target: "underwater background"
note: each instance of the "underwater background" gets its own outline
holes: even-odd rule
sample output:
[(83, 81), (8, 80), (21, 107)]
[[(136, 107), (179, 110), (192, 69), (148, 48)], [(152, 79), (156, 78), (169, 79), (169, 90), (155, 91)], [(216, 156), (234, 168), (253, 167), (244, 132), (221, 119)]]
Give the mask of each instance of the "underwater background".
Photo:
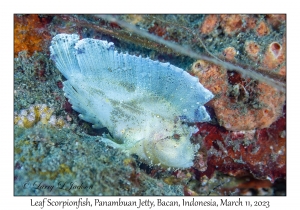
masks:
[[(282, 14), (254, 15), (247, 14), (221, 15), (94, 15), (59, 15), (15, 14), (14, 20), (14, 195), (285, 195), (286, 161), (285, 77), (286, 73), (286, 16)], [(97, 136), (110, 132), (104, 129), (94, 130), (88, 122), (80, 120), (68, 101), (64, 96), (62, 91), (64, 79), (50, 59), (49, 47), (52, 37), (60, 33), (77, 34), (82, 38), (90, 38), (106, 40), (114, 43), (118, 51), (173, 64), (198, 77), (200, 82), (216, 96), (205, 105), (213, 120), (208, 123), (196, 123), (199, 131), (193, 135), (192, 141), (200, 143), (201, 147), (192, 168), (183, 170), (169, 170), (143, 164), (136, 155), (129, 156), (100, 142)], [(130, 25), (136, 25), (133, 31)]]

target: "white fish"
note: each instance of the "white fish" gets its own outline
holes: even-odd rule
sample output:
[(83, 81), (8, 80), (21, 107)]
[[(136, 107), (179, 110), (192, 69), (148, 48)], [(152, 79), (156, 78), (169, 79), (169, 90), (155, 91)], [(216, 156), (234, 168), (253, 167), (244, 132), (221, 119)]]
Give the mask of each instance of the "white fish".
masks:
[(137, 154), (142, 160), (149, 164), (157, 164), (165, 167), (182, 168), (192, 167), (195, 154), (200, 146), (192, 144), (190, 140), (191, 134), (197, 131), (196, 127), (187, 125), (187, 123), (210, 121), (210, 118), (203, 105), (213, 98), (213, 94), (199, 83), (198, 78), (192, 76), (183, 70), (168, 63), (163, 63), (145, 58), (119, 53), (114, 50), (114, 44), (105, 41), (87, 38), (80, 40), (78, 35), (58, 34), (52, 39), (50, 50), (52, 59), (59, 70), (67, 80), (63, 83), (65, 95), (69, 100), (74, 110), (80, 113), (79, 117), (84, 120), (93, 124), (94, 128), (107, 127), (112, 134), (114, 139), (102, 138), (103, 141), (112, 146), (122, 148), (131, 153)]

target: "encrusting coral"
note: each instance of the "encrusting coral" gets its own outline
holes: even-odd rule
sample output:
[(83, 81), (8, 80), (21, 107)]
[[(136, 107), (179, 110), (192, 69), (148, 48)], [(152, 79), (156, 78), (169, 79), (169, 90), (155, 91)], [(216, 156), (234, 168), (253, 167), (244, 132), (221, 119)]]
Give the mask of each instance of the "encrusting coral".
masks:
[(249, 58), (253, 60), (253, 61), (257, 61), (259, 56), (260, 48), (260, 47), (256, 42), (252, 41), (246, 41), (245, 46), (245, 50)]
[(276, 42), (272, 42), (267, 48), (266, 52), (264, 57), (263, 64), (269, 70), (273, 70), (285, 61), (285, 42), (283, 42), (282, 46), (280, 43)]
[[(191, 70), (191, 74), (196, 75), (201, 83), (208, 89), (213, 92), (216, 96), (209, 104), (213, 107), (218, 120), (219, 124), (229, 130), (235, 131), (246, 130), (251, 130), (257, 128), (267, 128), (281, 116), (283, 106), (285, 102), (285, 94), (269, 85), (264, 83), (259, 82), (257, 83), (251, 80), (245, 80), (233, 72), (229, 73), (229, 78), (228, 78), (226, 69), (211, 63), (200, 60), (194, 63)], [(230, 78), (231, 74), (235, 79)]]
[(15, 113), (14, 120), (14, 124), (19, 126), (22, 127), (29, 128), (40, 122), (41, 124), (48, 125), (56, 126), (61, 128), (67, 125), (66, 121), (61, 117), (58, 117), (58, 118), (54, 115), (52, 115), (54, 111), (55, 110), (51, 108), (44, 104), (36, 104), (38, 105), (33, 105), (26, 109), (21, 110), (20, 113)]

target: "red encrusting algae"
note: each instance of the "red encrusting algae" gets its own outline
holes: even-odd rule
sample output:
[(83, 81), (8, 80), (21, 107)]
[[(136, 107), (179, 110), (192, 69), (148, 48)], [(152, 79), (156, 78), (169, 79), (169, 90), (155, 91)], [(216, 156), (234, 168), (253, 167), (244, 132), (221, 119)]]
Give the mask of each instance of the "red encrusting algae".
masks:
[(211, 177), (214, 171), (217, 170), (229, 175), (238, 176), (247, 176), (252, 175), (256, 178), (261, 179), (267, 179), (273, 182), (279, 178), (285, 178), (286, 174), (286, 121), (285, 116), (283, 116), (268, 128), (255, 130), (246, 132), (239, 132), (227, 131), (221, 127), (207, 123), (198, 123), (199, 132), (195, 134), (195, 136), (202, 139), (203, 145), (207, 151), (207, 170), (203, 172), (198, 171), (202, 177), (204, 175)]

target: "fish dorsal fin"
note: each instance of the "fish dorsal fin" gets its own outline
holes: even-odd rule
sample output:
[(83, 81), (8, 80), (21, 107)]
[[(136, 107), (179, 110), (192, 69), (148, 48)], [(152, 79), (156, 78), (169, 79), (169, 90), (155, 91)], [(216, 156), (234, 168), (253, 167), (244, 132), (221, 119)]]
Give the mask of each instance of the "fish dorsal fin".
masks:
[(203, 105), (213, 98), (213, 94), (199, 83), (198, 78), (191, 76), (185, 71), (168, 63), (163, 63), (146, 58), (139, 57), (127, 54), (119, 53), (114, 50), (114, 44), (105, 41), (87, 38), (78, 41), (78, 35), (73, 35), (59, 34), (53, 38), (51, 49), (51, 56), (56, 63), (57, 67), (67, 79), (78, 74), (82, 76), (91, 78), (91, 84), (95, 85), (103, 81), (109, 81), (109, 85), (121, 83), (130, 90), (141, 94), (148, 93), (152, 96), (165, 100), (178, 110), (179, 115), (189, 122), (200, 122), (210, 120), (209, 116), (206, 111)]
[(77, 72), (80, 70), (78, 64), (76, 57), (75, 50), (74, 48), (79, 39), (79, 36), (75, 34), (58, 34), (52, 39), (50, 49), (51, 55), (51, 59), (55, 62), (56, 66), (64, 76), (65, 78), (69, 79), (73, 72)]

